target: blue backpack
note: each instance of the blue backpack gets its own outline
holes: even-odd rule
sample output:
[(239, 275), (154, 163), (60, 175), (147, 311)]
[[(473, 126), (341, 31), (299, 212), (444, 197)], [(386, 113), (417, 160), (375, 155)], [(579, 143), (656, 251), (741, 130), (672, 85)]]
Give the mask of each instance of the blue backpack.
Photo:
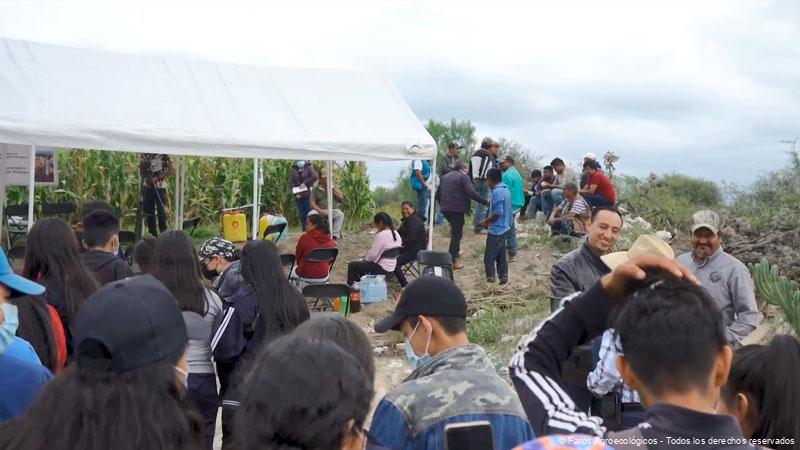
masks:
[[(425, 189), (421, 182), (417, 179), (416, 174), (414, 168), (414, 164), (412, 161), (412, 168), (410, 177), (411, 181), (412, 188), (416, 191), (420, 191)], [(426, 180), (430, 177), (431, 169), (430, 163), (426, 160), (422, 160), (422, 177)]]

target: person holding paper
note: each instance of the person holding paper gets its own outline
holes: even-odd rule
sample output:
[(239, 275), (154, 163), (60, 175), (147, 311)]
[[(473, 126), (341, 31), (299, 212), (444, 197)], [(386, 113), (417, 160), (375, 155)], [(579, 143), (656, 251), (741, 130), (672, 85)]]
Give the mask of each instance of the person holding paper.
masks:
[(306, 218), (311, 209), (310, 199), (311, 195), (310, 189), (318, 179), (318, 175), (310, 161), (297, 161), (294, 165), (291, 172), (289, 182), (298, 210), (300, 221), (303, 231), (306, 231)]

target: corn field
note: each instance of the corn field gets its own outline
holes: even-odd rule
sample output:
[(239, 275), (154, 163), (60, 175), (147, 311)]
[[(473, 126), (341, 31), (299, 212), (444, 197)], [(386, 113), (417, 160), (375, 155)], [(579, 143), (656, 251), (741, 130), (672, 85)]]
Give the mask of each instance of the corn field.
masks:
[[(139, 154), (78, 149), (74, 150), (58, 150), (59, 185), (51, 187), (36, 187), (35, 203), (73, 201), (80, 206), (91, 200), (105, 200), (119, 213), (123, 229), (132, 229), (139, 200)], [(181, 157), (186, 168), (184, 218), (200, 217), (203, 225), (218, 225), (218, 210), (251, 203), (253, 194), (253, 161), (249, 159)], [(264, 180), (261, 197), (262, 211), (283, 214), (293, 226), (298, 222), (294, 199), (287, 185), (294, 161), (264, 160), (262, 164)], [(335, 169), (335, 179), (345, 198), (344, 210), (351, 224), (369, 217), (374, 206), (364, 163), (347, 162)], [(16, 186), (7, 188), (7, 205), (27, 203), (27, 186)], [(166, 204), (168, 217), (172, 217), (175, 182), (174, 177), (170, 177)], [(324, 170), (324, 164), (317, 164), (318, 170)], [(77, 222), (79, 217), (69, 217), (70, 221)]]

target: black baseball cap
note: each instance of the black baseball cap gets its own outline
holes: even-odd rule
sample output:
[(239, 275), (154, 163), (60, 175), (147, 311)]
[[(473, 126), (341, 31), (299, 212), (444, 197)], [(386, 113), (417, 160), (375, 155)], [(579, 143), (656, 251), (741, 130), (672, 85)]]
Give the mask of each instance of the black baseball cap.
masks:
[(462, 317), (466, 318), (467, 312), (466, 300), (461, 290), (451, 281), (445, 278), (434, 275), (427, 275), (413, 281), (405, 288), (393, 314), (377, 323), (374, 328), (377, 333), (383, 333), (389, 330), (397, 330), (402, 321), (408, 317), (421, 315), (428, 316), (443, 316)]
[(459, 149), (463, 149), (463, 146), (451, 142), (448, 146), (448, 149), (455, 148)]
[(150, 275), (140, 275), (106, 285), (83, 302), (76, 315), (73, 323), (75, 354), (78, 366), (102, 372), (123, 372), (153, 364), (175, 355), (187, 344), (187, 331), (182, 314), (175, 298), (166, 287)]

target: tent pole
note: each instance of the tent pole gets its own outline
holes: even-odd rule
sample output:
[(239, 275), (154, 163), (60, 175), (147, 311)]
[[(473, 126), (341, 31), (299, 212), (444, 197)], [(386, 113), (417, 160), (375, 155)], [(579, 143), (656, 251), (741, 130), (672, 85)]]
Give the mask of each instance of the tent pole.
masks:
[(253, 203), (252, 208), (253, 240), (257, 240), (259, 237), (259, 216), (258, 218), (259, 210), (258, 182), (259, 172), (259, 159), (255, 158), (253, 161)]
[(434, 221), (435, 209), (436, 178), (437, 168), (437, 161), (438, 157), (434, 157), (433, 159), (431, 179), (431, 195), (429, 209), (429, 225), (428, 223), (429, 228), (428, 233), (429, 233), (428, 240), (428, 251), (433, 250)]
[(0, 144), (0, 244), (2, 240), (2, 234), (3, 224), (5, 220), (4, 211), (6, 196), (6, 160), (7, 144)]
[(185, 187), (186, 165), (186, 161), (182, 159), (179, 165), (180, 177), (180, 201), (178, 210), (179, 212), (179, 221), (181, 229), (183, 229), (184, 214), (185, 198)]
[(173, 207), (173, 221), (175, 230), (181, 230), (181, 225), (179, 222), (179, 215), (180, 173), (180, 169), (181, 157), (176, 155), (175, 160), (175, 183)]
[(329, 224), (329, 229), (331, 236), (334, 236), (333, 231), (333, 206), (333, 176), (332, 161), (326, 161), (326, 168), (328, 184), (327, 189), (328, 214)]
[(35, 158), (36, 146), (32, 145), (30, 149), (29, 168), (28, 203), (28, 219), (27, 230), (28, 234), (33, 226), (34, 210), (35, 176)]

